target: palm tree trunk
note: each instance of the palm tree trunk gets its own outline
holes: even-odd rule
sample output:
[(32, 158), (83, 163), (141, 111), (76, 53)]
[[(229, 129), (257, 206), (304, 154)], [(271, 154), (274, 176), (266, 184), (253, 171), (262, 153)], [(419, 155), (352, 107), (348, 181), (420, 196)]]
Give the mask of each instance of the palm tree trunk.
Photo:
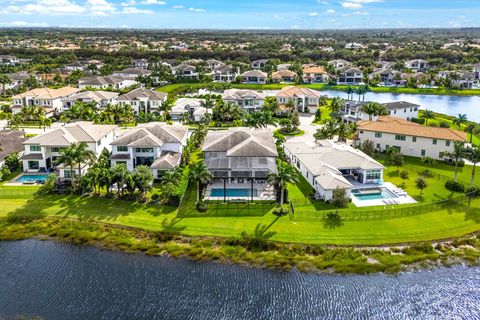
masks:
[(458, 160), (457, 158), (455, 162), (454, 173), (454, 182), (457, 182), (457, 172), (458, 164)]
[(199, 202), (200, 198), (200, 183), (201, 182), (197, 181), (197, 203)]
[(71, 172), (72, 185), (73, 189), (75, 189), (75, 185), (74, 172), (74, 168), (73, 164), (70, 166)]
[(280, 189), (280, 204), (283, 209), (284, 199), (284, 189), (282, 186)]
[(475, 173), (476, 164), (474, 161), (473, 165), (471, 179), (470, 186), (470, 190), (472, 190), (474, 185)]

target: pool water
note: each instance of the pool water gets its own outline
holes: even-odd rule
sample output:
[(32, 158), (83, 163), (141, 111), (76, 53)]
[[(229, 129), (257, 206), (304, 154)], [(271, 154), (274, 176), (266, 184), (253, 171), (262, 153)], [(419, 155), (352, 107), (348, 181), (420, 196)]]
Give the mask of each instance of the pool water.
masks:
[(49, 174), (36, 174), (32, 175), (23, 175), (17, 179), (16, 178), (16, 182), (21, 182), (32, 181), (42, 181), (42, 182), (46, 181), (47, 178)]
[[(211, 188), (210, 196), (213, 197), (225, 197), (223, 196), (230, 197), (252, 197), (251, 192), (252, 190), (247, 188), (243, 189), (226, 189), (226, 193), (225, 190), (221, 188), (213, 188), (212, 190)], [(253, 196), (256, 197), (257, 195), (257, 190), (253, 188)]]
[(385, 188), (380, 188), (380, 190), (376, 193), (361, 194), (359, 190), (352, 190), (352, 195), (356, 197), (356, 198), (361, 201), (372, 200), (391, 199), (398, 198), (394, 194), (387, 189)]

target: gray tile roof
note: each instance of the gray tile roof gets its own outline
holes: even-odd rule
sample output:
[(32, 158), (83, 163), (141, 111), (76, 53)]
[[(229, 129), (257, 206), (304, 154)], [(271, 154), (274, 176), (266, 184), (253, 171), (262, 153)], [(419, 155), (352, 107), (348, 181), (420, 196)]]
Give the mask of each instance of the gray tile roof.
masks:
[(18, 152), (24, 149), (23, 146), (23, 141), (25, 140), (24, 136), (24, 132), (19, 130), (15, 131), (7, 130), (2, 130), (0, 133), (0, 146), (2, 150), (0, 150), (0, 160), (4, 159), (9, 155), (15, 152)]
[(177, 153), (166, 153), (154, 161), (152, 165), (151, 166), (152, 169), (161, 170), (171, 170), (178, 166), (180, 163), (181, 158), (181, 154)]
[(132, 101), (137, 100), (142, 98), (146, 98), (149, 100), (162, 100), (166, 99), (167, 95), (166, 93), (161, 92), (144, 88), (138, 88), (120, 96), (115, 100), (120, 101)]
[(135, 128), (131, 129), (127, 131), (111, 143), (113, 145), (118, 145), (136, 147), (159, 147), (166, 143), (183, 143), (188, 133), (188, 128), (180, 125), (168, 125), (164, 123), (158, 123), (155, 122), (151, 123), (143, 124)]

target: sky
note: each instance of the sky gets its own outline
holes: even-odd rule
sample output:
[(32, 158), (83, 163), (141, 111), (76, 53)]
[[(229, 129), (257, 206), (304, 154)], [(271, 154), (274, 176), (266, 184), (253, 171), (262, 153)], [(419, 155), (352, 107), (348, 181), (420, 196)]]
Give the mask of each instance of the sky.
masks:
[(176, 29), (348, 29), (371, 28), (413, 28), (424, 27), (437, 28), (480, 27), (480, 0), (0, 0), (0, 27), (30, 27), (113, 28)]

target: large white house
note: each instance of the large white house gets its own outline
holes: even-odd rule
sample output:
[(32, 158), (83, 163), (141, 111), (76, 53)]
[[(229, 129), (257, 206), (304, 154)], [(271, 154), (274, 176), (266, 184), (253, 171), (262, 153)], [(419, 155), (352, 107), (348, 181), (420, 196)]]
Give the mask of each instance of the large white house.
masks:
[(320, 92), (315, 90), (293, 86), (286, 86), (281, 89), (276, 95), (276, 97), (278, 104), (281, 108), (286, 106), (289, 102), (293, 102), (294, 109), (300, 112), (306, 112), (307, 110), (311, 113), (315, 113), (318, 107), (321, 96)]
[(331, 200), (334, 190), (338, 189), (345, 189), (347, 198), (351, 198), (351, 191), (355, 185), (362, 184), (381, 184), (383, 181), (383, 171), (384, 167), (379, 163), (364, 153), (344, 143), (336, 143), (332, 141), (323, 140), (318, 143), (320, 144), (300, 142), (286, 142), (284, 145), (285, 154), (287, 158), (301, 173), (313, 188), (319, 197), (326, 201)]
[(235, 81), (237, 74), (234, 69), (231, 65), (222, 64), (212, 69), (212, 73), (211, 73), (213, 81), (216, 82), (225, 82), (229, 83)]
[(199, 74), (197, 71), (195, 66), (190, 65), (182, 63), (182, 64), (172, 68), (172, 72), (175, 77), (180, 79), (184, 78), (193, 79), (199, 79)]
[[(409, 102), (401, 101), (393, 102), (381, 104), (386, 108), (390, 116), (410, 120), (413, 118), (418, 118), (418, 111), (420, 106)], [(363, 106), (369, 102), (357, 101), (352, 101), (346, 101), (341, 111), (342, 115), (342, 120), (347, 123), (356, 123), (363, 120), (370, 120), (370, 115), (369, 115), (363, 111)], [(372, 120), (376, 120), (379, 116), (372, 115), (371, 118)]]
[[(205, 107), (204, 108), (205, 99), (189, 98), (184, 97), (176, 100), (172, 108), (169, 113), (172, 119), (178, 121), (182, 119), (184, 113), (188, 113), (191, 120), (197, 122), (203, 120), (207, 111)], [(209, 109), (210, 113), (213, 111)]]
[(328, 82), (329, 78), (328, 74), (323, 67), (315, 66), (308, 66), (303, 69), (302, 81), (306, 83), (324, 83)]
[(83, 91), (64, 98), (62, 99), (63, 103), (63, 111), (69, 108), (78, 102), (91, 103), (95, 103), (98, 108), (102, 108), (109, 104), (114, 103), (116, 97), (120, 94), (116, 92), (104, 91)]
[(233, 89), (229, 89), (224, 91), (222, 95), (222, 99), (226, 102), (233, 103), (241, 107), (249, 112), (257, 111), (263, 106), (265, 98), (264, 94), (260, 91), (251, 90)]
[(36, 106), (40, 107), (45, 110), (45, 115), (48, 117), (52, 116), (54, 112), (61, 112), (63, 109), (63, 99), (64, 99), (80, 91), (79, 89), (71, 87), (64, 87), (58, 89), (42, 88), (38, 88), (30, 90), (12, 97), (13, 101), (12, 112), (15, 114), (20, 112), (22, 108), (30, 106)]
[[(67, 179), (79, 174), (78, 164), (74, 166), (73, 173), (69, 167), (64, 164), (58, 164), (57, 159), (60, 155), (60, 151), (74, 143), (83, 142), (87, 143), (88, 149), (94, 152), (98, 157), (104, 149), (111, 150), (110, 144), (115, 138), (117, 127), (113, 125), (98, 125), (87, 122), (78, 122), (73, 125), (62, 127), (32, 138), (24, 142), (25, 148), (24, 153), (21, 158), (24, 172), (33, 172), (59, 170), (60, 177)], [(83, 175), (88, 170), (88, 164), (81, 164), (80, 169)]]
[(338, 70), (337, 84), (341, 84), (354, 85), (362, 83), (364, 80), (364, 76), (363, 71), (355, 67), (352, 67), (348, 66)]
[(418, 72), (422, 72), (426, 71), (429, 67), (429, 66), (428, 62), (422, 59), (414, 59), (405, 62), (405, 67), (410, 69), (413, 71)]
[(154, 122), (140, 125), (136, 128), (131, 129), (125, 132), (111, 143), (112, 148), (111, 165), (124, 164), (132, 172), (137, 166), (144, 165), (150, 167), (155, 178), (160, 178), (164, 171), (171, 170), (180, 165), (183, 148), (186, 145), (188, 136), (188, 128), (180, 125), (168, 125), (164, 123)]
[(357, 123), (357, 136), (354, 141), (356, 146), (368, 140), (372, 141), (378, 151), (384, 151), (391, 147), (397, 148), (402, 154), (417, 157), (430, 157), (436, 159), (442, 159), (445, 152), (449, 152), (453, 151), (453, 141), (466, 141), (466, 133), (461, 131), (445, 128), (432, 127), (420, 125), (403, 119), (389, 116), (380, 117), (375, 121), (361, 121)]
[(251, 70), (241, 74), (242, 83), (247, 84), (266, 84), (266, 83), (268, 79), (268, 74), (259, 70)]
[(134, 113), (138, 114), (142, 112), (147, 113), (158, 110), (163, 103), (167, 100), (167, 94), (162, 92), (144, 88), (138, 88), (131, 91), (116, 98), (116, 103), (123, 105), (130, 105), (132, 108)]
[(78, 85), (79, 89), (86, 89), (90, 88), (97, 89), (112, 89), (117, 90), (122, 89), (138, 84), (138, 83), (135, 79), (119, 76), (115, 76), (97, 76), (87, 77), (79, 79)]

